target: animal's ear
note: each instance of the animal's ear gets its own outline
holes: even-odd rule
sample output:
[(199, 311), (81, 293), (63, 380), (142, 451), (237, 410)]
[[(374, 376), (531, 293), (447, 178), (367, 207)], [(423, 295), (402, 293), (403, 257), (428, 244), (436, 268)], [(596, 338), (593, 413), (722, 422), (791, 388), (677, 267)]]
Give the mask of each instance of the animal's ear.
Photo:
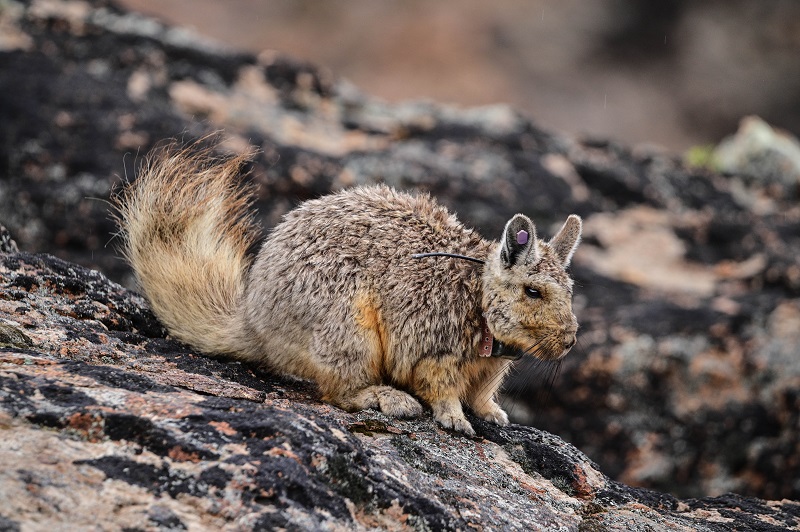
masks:
[(534, 262), (538, 259), (536, 247), (535, 243), (536, 239), (536, 231), (533, 222), (525, 216), (517, 213), (506, 225), (502, 238), (501, 259), (504, 266), (508, 268), (521, 263), (530, 263)]
[(580, 217), (574, 214), (569, 216), (564, 224), (557, 234), (550, 240), (549, 244), (563, 264), (565, 268), (570, 264), (573, 255), (580, 241), (582, 229), (582, 221)]

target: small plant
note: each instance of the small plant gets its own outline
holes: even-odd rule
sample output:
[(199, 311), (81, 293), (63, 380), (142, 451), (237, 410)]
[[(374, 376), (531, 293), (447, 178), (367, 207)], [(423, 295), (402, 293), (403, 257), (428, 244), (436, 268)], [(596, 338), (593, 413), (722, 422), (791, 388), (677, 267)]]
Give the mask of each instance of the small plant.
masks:
[(703, 144), (694, 146), (688, 149), (684, 155), (684, 161), (688, 166), (696, 168), (702, 168), (712, 170), (716, 170), (719, 166), (714, 153), (716, 146), (713, 144)]

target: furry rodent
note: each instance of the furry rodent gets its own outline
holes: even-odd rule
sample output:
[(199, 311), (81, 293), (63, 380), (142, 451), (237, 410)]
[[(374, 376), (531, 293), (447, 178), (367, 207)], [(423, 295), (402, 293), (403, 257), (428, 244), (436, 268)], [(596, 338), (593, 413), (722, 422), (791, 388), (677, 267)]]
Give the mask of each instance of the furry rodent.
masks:
[[(358, 187), (302, 203), (274, 228), (254, 257), (248, 253), (260, 236), (252, 215), (250, 191), (239, 182), (240, 168), (249, 155), (215, 159), (207, 149), (171, 145), (148, 157), (137, 179), (127, 185), (115, 199), (125, 255), (156, 315), (175, 337), (210, 355), (226, 355), (317, 382), (324, 400), (348, 410), (375, 408), (396, 417), (416, 416), (424, 411), (417, 397), (431, 406), (435, 419), (445, 427), (474, 435), (462, 409), (462, 400), (480, 417), (505, 426), (509, 419), (494, 397), (511, 362), (505, 358), (478, 355), (485, 346), (484, 323), (497, 341), (543, 359), (559, 359), (573, 346), (578, 325), (571, 308), (572, 281), (565, 270), (580, 240), (581, 219), (573, 214), (549, 243), (537, 238), (533, 222), (518, 213), (507, 224), (498, 243), (485, 240), (425, 194), (414, 196), (383, 186)], [(486, 261), (483, 265), (451, 258), (412, 258), (412, 254), (436, 251), (457, 253)]]

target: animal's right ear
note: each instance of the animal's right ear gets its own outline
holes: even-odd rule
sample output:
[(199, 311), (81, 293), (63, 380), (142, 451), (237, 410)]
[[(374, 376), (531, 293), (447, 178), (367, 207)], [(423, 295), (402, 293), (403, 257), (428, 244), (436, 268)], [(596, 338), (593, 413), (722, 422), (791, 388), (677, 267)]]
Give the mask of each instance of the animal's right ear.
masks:
[(534, 262), (538, 259), (536, 247), (536, 231), (533, 222), (527, 217), (521, 214), (516, 214), (506, 225), (502, 238), (501, 259), (504, 266), (508, 268), (521, 263), (530, 263)]
[(569, 266), (573, 255), (580, 242), (582, 230), (582, 221), (580, 217), (573, 214), (568, 217), (567, 220), (557, 234), (550, 240), (549, 244), (556, 253), (565, 268)]

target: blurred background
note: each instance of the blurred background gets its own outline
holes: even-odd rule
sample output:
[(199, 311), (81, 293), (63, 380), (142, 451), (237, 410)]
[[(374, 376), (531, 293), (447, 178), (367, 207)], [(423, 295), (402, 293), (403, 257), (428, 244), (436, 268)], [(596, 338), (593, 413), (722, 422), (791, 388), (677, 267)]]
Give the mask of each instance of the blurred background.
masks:
[(488, 2), (478, 0), (410, 1), (332, 0), (321, 2), (302, 0), (169, 0), (122, 0), (122, 4), (253, 53), (271, 49), (330, 69), (335, 76), (346, 78), (371, 95), (387, 100), (426, 99), (472, 106), (499, 102), (510, 104), (549, 130), (614, 138), (627, 144), (657, 144), (677, 153), (697, 144), (714, 143), (734, 131), (741, 116), (755, 114), (796, 134), (800, 132), (800, 3), (795, 0), (665, 0), (657, 2), (642, 0), (503, 0)]
[[(756, 119), (746, 120), (741, 141), (708, 148), (736, 131), (742, 116), (755, 115), (794, 134), (800, 133), (800, 0), (657, 2), (622, 0), (458, 1), (292, 1), (124, 0), (123, 6), (167, 22), (162, 26), (105, 0), (0, 2), (0, 220), (24, 252), (46, 252), (94, 268), (133, 287), (132, 276), (117, 253), (106, 201), (115, 183), (135, 175), (143, 155), (165, 138), (194, 139), (215, 130), (227, 132), (225, 149), (259, 148), (250, 177), (257, 186), (260, 220), (269, 228), (299, 201), (354, 184), (382, 181), (398, 188), (428, 190), (469, 225), (491, 237), (515, 211), (528, 213), (547, 236), (573, 211), (585, 217), (585, 237), (571, 267), (576, 281), (575, 309), (582, 325), (578, 346), (555, 374), (521, 361), (507, 387), (507, 407), (514, 420), (552, 431), (579, 447), (612, 478), (692, 498), (733, 492), (773, 499), (800, 497), (800, 144)], [(382, 104), (416, 99), (470, 106), (505, 103), (533, 120), (533, 125), (502, 105), (460, 111), (434, 104)], [(174, 24), (227, 45), (232, 54), (192, 38)], [(707, 160), (688, 166), (679, 157), (691, 146)], [(722, 165), (726, 150), (737, 165)]]

